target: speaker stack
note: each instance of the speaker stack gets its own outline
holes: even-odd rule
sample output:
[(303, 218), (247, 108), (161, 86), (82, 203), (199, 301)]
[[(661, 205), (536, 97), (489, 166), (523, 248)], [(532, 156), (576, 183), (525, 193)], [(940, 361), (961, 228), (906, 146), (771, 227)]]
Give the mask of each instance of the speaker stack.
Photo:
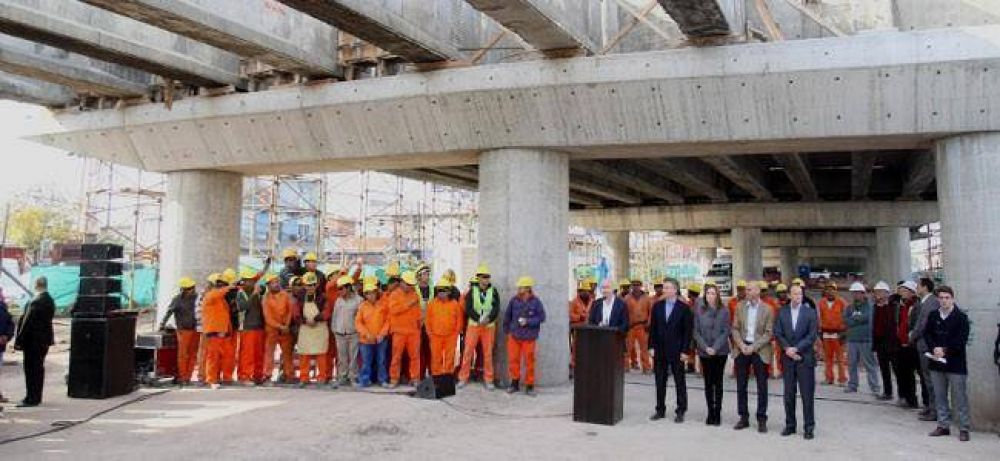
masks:
[(123, 249), (120, 245), (106, 244), (84, 244), (81, 249), (80, 286), (77, 302), (72, 311), (68, 389), (69, 396), (75, 398), (102, 399), (130, 393), (135, 389), (134, 352), (136, 317), (135, 312), (121, 311)]

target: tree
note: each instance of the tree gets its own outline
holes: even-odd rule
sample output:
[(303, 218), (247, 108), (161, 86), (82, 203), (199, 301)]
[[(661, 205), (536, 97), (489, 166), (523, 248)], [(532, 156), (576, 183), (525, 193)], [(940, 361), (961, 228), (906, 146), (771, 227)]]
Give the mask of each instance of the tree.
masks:
[(68, 241), (79, 237), (73, 225), (73, 216), (68, 212), (56, 208), (33, 205), (26, 205), (13, 212), (10, 218), (8, 233), (10, 240), (23, 247), (37, 258), (41, 249), (43, 242), (50, 242), (55, 243)]

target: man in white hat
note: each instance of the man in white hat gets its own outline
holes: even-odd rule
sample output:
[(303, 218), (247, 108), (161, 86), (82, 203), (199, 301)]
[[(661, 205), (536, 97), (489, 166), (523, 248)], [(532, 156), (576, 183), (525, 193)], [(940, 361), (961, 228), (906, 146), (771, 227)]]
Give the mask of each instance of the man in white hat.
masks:
[(845, 393), (856, 393), (859, 385), (858, 369), (859, 361), (864, 365), (870, 390), (877, 396), (881, 393), (878, 375), (872, 350), (872, 307), (868, 300), (865, 286), (859, 282), (853, 282), (849, 289), (852, 297), (852, 303), (843, 311), (843, 318), (846, 328), (846, 338), (848, 346), (848, 373), (849, 377)]
[(878, 398), (879, 400), (888, 401), (893, 399), (893, 387), (892, 374), (898, 364), (897, 354), (899, 347), (899, 342), (896, 335), (896, 326), (898, 311), (898, 305), (890, 295), (892, 289), (885, 281), (879, 281), (874, 288), (874, 302), (872, 330), (873, 346), (879, 369), (880, 369), (883, 392)]

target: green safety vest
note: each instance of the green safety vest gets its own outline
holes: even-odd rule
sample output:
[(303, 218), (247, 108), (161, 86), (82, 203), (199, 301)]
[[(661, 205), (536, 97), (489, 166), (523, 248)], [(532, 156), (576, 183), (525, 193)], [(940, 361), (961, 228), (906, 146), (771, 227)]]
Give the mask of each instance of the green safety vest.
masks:
[(422, 320), (426, 318), (427, 307), (430, 300), (435, 297), (435, 288), (433, 284), (429, 282), (428, 287), (428, 298), (426, 299), (424, 298), (420, 285), (413, 286), (416, 292), (420, 301), (421, 313), (421, 318)]
[[(475, 286), (472, 293), (473, 297), (473, 306), (480, 319), (489, 313), (492, 308), (493, 300), (495, 291), (491, 286), (487, 291), (485, 299), (481, 296), (480, 288), (479, 286)], [(478, 325), (482, 325), (478, 321), (474, 321)], [(494, 323), (496, 319), (495, 319), (488, 324)]]

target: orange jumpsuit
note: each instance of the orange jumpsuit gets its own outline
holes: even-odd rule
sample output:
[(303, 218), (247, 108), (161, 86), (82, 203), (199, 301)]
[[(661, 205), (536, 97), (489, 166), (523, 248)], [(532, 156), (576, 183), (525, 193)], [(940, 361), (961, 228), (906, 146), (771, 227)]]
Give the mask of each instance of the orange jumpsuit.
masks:
[(836, 297), (833, 301), (829, 301), (825, 296), (818, 301), (820, 329), (824, 352), (825, 370), (826, 383), (831, 385), (834, 381), (834, 362), (836, 362), (837, 382), (841, 384), (846, 383), (847, 379), (844, 357), (844, 352), (841, 341), (840, 336), (846, 329), (842, 315), (847, 303), (841, 297)]
[(229, 339), (232, 335), (232, 329), (229, 305), (226, 301), (225, 297), (229, 290), (228, 288), (216, 288), (206, 293), (203, 305), (203, 330), (206, 337), (206, 350), (205, 354), (206, 368), (206, 382), (210, 384), (217, 384), (222, 373), (230, 367), (227, 356), (225, 352)]
[(386, 337), (389, 332), (388, 306), (382, 299), (378, 299), (374, 304), (366, 300), (360, 305), (355, 321), (355, 326), (358, 332), (360, 344), (377, 344), (379, 337)]
[(625, 299), (628, 310), (629, 328), (626, 338), (626, 368), (642, 369), (646, 373), (652, 369), (652, 362), (648, 350), (648, 327), (652, 306), (651, 298), (644, 293), (638, 297), (631, 294), (627, 295)]
[[(783, 350), (776, 338), (772, 338), (772, 347), (773, 355), (771, 363), (765, 366), (768, 375), (774, 377), (781, 376), (783, 369), (781, 357), (783, 356)], [(761, 301), (769, 307), (772, 313), (772, 318), (777, 319), (781, 304), (778, 299), (770, 296), (762, 296)], [(774, 372), (773, 367), (776, 367), (776, 373)]]
[(390, 294), (388, 298), (389, 321), (392, 338), (392, 350), (390, 366), (390, 382), (398, 385), (400, 377), (402, 361), (404, 351), (409, 361), (409, 375), (414, 383), (420, 372), (419, 354), (421, 341), (421, 332), (420, 323), (421, 319), (420, 296), (413, 290), (405, 291), (401, 289), (397, 289)]
[(462, 326), (464, 315), (463, 309), (459, 301), (450, 299), (442, 300), (436, 297), (428, 303), (427, 314), (425, 325), (430, 342), (431, 358), (430, 368), (433, 376), (453, 374), (455, 369), (455, 353), (458, 336)]
[(201, 335), (195, 330), (177, 330), (178, 350), (178, 381), (181, 383), (190, 383), (197, 361), (199, 344)]
[[(336, 362), (337, 350), (335, 336), (331, 331), (329, 338), (328, 348), (326, 356), (322, 358), (325, 366), (322, 375), (318, 377), (318, 381), (325, 382), (330, 381), (334, 375)], [(339, 290), (336, 285), (336, 280), (330, 280), (326, 282), (325, 293), (325, 303), (322, 314), (324, 321), (328, 323), (332, 317), (334, 306), (339, 295)]]
[[(729, 299), (727, 306), (729, 311), (730, 317), (730, 325), (733, 325), (735, 321), (735, 316), (741, 301), (743, 301), (736, 296), (734, 296)], [(735, 369), (730, 371), (730, 376), (735, 376)], [(735, 347), (736, 346), (730, 338), (731, 346)], [(750, 367), (748, 364), (748, 370)]]
[(269, 290), (262, 299), (265, 324), (265, 368), (264, 375), (265, 379), (269, 379), (274, 369), (274, 355), (276, 346), (280, 346), (281, 350), (280, 364), (284, 381), (289, 382), (293, 381), (294, 377), (293, 350), (293, 337), (289, 330), (291, 324), (293, 308), (290, 294), (285, 291), (274, 293)]
[(585, 301), (578, 296), (569, 302), (569, 320), (571, 328), (570, 337), (571, 361), (571, 367), (575, 366), (575, 350), (576, 334), (571, 327), (586, 325), (588, 321), (590, 306), (591, 306), (590, 299)]

